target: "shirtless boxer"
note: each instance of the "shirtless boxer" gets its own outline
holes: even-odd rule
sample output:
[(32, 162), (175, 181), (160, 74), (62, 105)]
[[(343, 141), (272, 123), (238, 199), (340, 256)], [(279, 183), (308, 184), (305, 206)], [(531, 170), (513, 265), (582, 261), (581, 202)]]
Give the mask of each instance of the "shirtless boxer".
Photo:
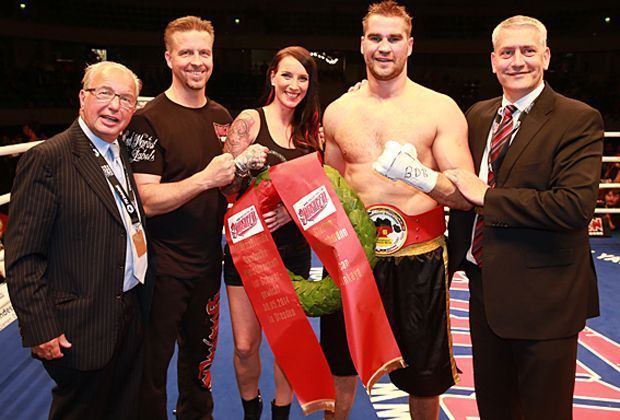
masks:
[[(438, 397), (458, 380), (452, 353), (448, 314), (448, 284), (443, 234), (445, 227), (443, 208), (438, 202), (454, 208), (471, 208), (467, 202), (440, 171), (458, 167), (473, 172), (473, 165), (467, 144), (467, 128), (465, 118), (453, 100), (411, 81), (407, 76), (407, 60), (412, 51), (411, 18), (403, 7), (392, 1), (385, 1), (371, 6), (363, 21), (364, 34), (361, 39), (361, 49), (366, 65), (368, 82), (356, 91), (343, 95), (326, 109), (324, 117), (326, 144), (326, 163), (338, 169), (365, 204), (376, 224), (386, 228), (378, 230), (377, 254), (380, 258), (374, 272), (387, 315), (402, 353), (409, 367), (395, 371), (390, 376), (395, 385), (410, 395), (409, 402), (411, 417), (418, 419), (437, 419), (439, 411)], [(335, 378), (337, 397), (335, 418), (347, 418), (354, 398), (356, 382), (354, 369), (348, 352), (341, 312), (321, 318), (321, 342)], [(417, 154), (416, 167), (398, 167), (398, 160), (386, 171), (417, 171), (415, 178), (424, 193), (412, 188), (403, 182), (384, 179), (373, 170), (373, 163), (382, 153), (388, 140), (395, 153)]]

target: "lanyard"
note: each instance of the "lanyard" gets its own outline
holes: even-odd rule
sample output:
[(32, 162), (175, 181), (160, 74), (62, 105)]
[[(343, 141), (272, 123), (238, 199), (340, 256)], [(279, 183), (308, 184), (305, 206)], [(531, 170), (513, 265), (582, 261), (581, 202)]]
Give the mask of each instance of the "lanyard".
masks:
[(133, 225), (141, 224), (138, 215), (137, 210), (133, 203), (135, 196), (128, 177), (126, 168), (123, 166), (125, 174), (126, 184), (128, 188), (129, 194), (124, 189), (108, 163), (97, 149), (91, 142), (93, 152), (101, 168), (104, 175), (113, 188), (117, 193), (121, 200), (122, 204), (130, 218)]

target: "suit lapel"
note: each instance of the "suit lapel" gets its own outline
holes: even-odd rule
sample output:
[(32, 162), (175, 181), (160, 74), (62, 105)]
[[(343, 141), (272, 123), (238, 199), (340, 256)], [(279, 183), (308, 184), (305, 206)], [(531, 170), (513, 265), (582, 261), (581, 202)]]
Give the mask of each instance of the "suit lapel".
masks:
[(489, 133), (491, 129), (493, 121), (498, 110), (501, 105), (501, 97), (494, 101), (490, 102), (487, 108), (480, 111), (475, 122), (476, 126), (474, 127), (470, 127), (470, 133), (473, 133), (470, 143), (470, 147), (474, 163), (474, 168), (478, 174), (483, 155), (487, 142)]
[(497, 176), (497, 184), (502, 185), (509, 176), (512, 169), (520, 156), (541, 129), (547, 122), (553, 109), (554, 99), (554, 92), (548, 84), (544, 89), (536, 100), (531, 110), (526, 116), (513, 141), (508, 150), (504, 161)]
[(92, 150), (92, 145), (84, 133), (76, 120), (70, 128), (70, 132), (72, 141), (72, 151), (74, 156), (73, 163), (83, 178), (99, 198), (115, 220), (122, 226), (124, 226), (120, 217), (119, 211), (114, 197)]

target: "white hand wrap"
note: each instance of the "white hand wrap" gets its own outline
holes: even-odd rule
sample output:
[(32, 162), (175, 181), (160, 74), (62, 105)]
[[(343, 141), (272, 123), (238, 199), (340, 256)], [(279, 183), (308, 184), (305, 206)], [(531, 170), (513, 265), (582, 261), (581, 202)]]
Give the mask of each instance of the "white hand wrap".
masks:
[(422, 164), (417, 157), (417, 152), (415, 146), (409, 143), (402, 145), (394, 141), (388, 141), (382, 154), (373, 164), (373, 169), (382, 175), (392, 180), (400, 180), (426, 193), (432, 191), (437, 183), (438, 173)]

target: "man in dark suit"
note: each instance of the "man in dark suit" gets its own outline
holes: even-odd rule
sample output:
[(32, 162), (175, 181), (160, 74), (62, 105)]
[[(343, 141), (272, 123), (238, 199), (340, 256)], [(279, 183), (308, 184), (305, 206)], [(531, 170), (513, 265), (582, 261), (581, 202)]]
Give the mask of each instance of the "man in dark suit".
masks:
[(53, 398), (49, 416), (53, 419), (135, 418), (135, 405), (142, 367), (142, 323), (150, 305), (151, 282), (147, 275), (146, 242), (141, 222), (144, 218), (126, 153), (122, 147), (119, 151), (117, 138), (134, 113), (141, 83), (132, 71), (120, 64), (111, 62), (101, 62), (87, 68), (80, 93), (80, 116), (68, 129), (25, 153), (20, 159), (12, 193), (6, 243), (7, 282), (11, 299), (17, 314), (24, 346), (32, 348), (33, 356), (39, 359), (56, 384), (52, 391)]
[(604, 131), (600, 114), (588, 105), (556, 93), (542, 79), (550, 60), (550, 51), (546, 44), (546, 28), (537, 19), (516, 15), (500, 23), (493, 32), (492, 68), (503, 88), (503, 96), (474, 104), (466, 115), (469, 127), (469, 144), (478, 176), (462, 170), (451, 170), (444, 173), (476, 208), (469, 212), (451, 211), (449, 226), (450, 272), (464, 268), (470, 282), (470, 322), (477, 404), (482, 419), (564, 419), (572, 417), (572, 400), (575, 378), (577, 335), (584, 326), (586, 319), (599, 314), (596, 277), (591, 256), (587, 228), (595, 206), (599, 177)]

